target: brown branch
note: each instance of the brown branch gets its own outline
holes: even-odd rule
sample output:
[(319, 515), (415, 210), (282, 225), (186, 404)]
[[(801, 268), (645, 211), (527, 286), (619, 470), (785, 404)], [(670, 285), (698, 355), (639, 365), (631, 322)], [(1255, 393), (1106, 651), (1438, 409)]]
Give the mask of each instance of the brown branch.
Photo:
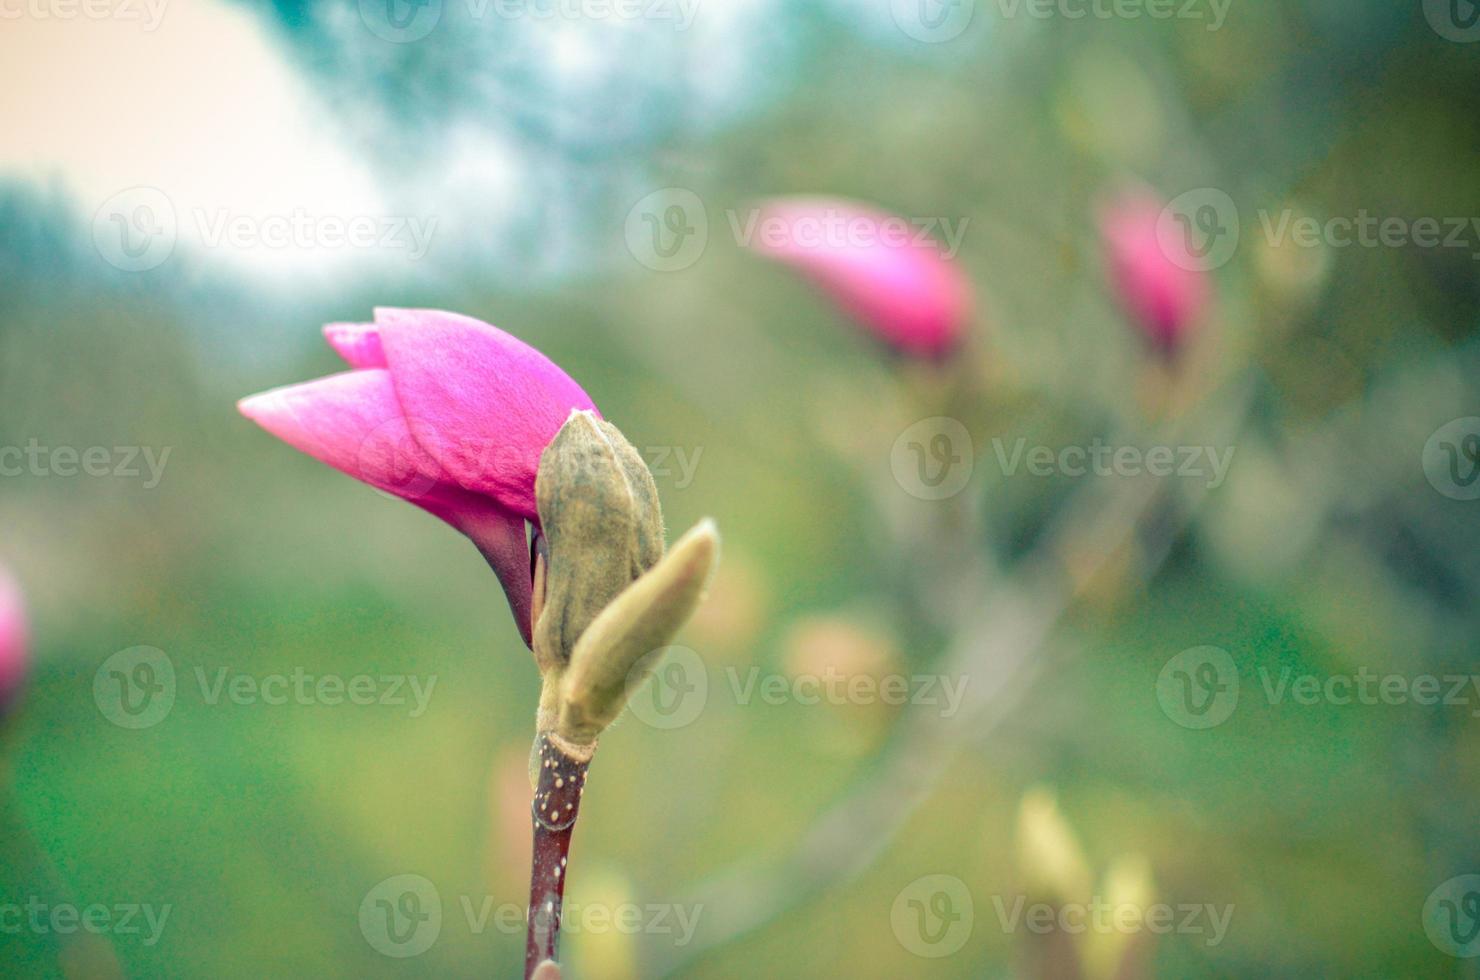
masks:
[(533, 977), (537, 966), (546, 960), (558, 960), (558, 944), (569, 851), (589, 763), (573, 758), (552, 741), (546, 733), (537, 735), (538, 779), (532, 805), (533, 845), (525, 965), (525, 980)]

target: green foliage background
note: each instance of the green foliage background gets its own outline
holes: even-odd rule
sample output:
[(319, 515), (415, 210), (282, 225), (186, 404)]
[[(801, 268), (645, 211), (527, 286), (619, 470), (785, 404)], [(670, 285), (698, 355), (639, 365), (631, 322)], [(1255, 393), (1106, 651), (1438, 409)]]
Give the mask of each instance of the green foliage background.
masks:
[[(321, 27), (320, 8), (262, 7), (257, 12), (332, 98), (365, 100), (379, 114), (353, 137), (388, 167), (437, 164), (417, 143), (480, 96), (459, 72), (472, 50), (492, 59), (522, 116), (489, 106), (490, 122), (576, 118), (519, 135), (552, 169), (529, 197), (530, 226), (497, 254), (439, 249), (407, 274), (316, 290), (264, 290), (187, 255), (138, 276), (111, 271), (90, 249), (87, 214), (58, 192), (0, 184), (0, 444), (172, 447), (164, 481), (5, 478), (0, 487), (0, 554), (25, 586), (35, 619), (36, 663), (23, 702), (0, 731), (5, 830), (0, 837), (0, 901), (172, 904), (160, 943), (0, 933), (7, 976), (103, 975), (111, 956), (128, 976), (508, 976), (521, 957), (522, 934), (471, 931), (457, 908), (423, 957), (391, 960), (366, 945), (356, 918), (365, 891), (391, 874), (425, 874), (445, 901), (523, 902), (518, 774), (530, 736), (538, 679), (482, 559), (448, 528), (286, 449), (235, 414), (238, 396), (339, 369), (316, 328), (385, 305), (445, 307), (477, 315), (527, 338), (568, 369), (637, 444), (702, 453), (691, 485), (658, 479), (671, 530), (714, 515), (738, 574), (715, 585), (716, 613), (681, 638), (713, 667), (785, 672), (799, 618), (842, 614), (886, 637), (902, 670), (929, 671), (947, 642), (900, 596), (900, 570), (839, 439), (887, 480), (891, 417), (899, 369), (803, 285), (737, 247), (722, 216), (769, 194), (823, 191), (868, 199), (901, 213), (970, 219), (961, 259), (984, 299), (974, 351), (992, 386), (970, 420), (983, 475), (970, 485), (1008, 559), (1029, 547), (1076, 482), (992, 473), (991, 439), (1081, 445), (1137, 415), (1142, 350), (1107, 292), (1091, 219), (1098, 193), (1132, 177), (1166, 194), (1215, 185), (1240, 205), (1245, 243), (1217, 274), (1216, 355), (1206, 385), (1248, 372), (1257, 390), (1233, 468), (1149, 583), (1127, 568), (1100, 576), (1047, 644), (1052, 665), (1002, 727), (963, 746), (950, 774), (866, 872), (684, 968), (682, 976), (1009, 976), (1024, 937), (1000, 929), (989, 897), (1016, 894), (1015, 814), (1027, 788), (1051, 785), (1098, 873), (1121, 854), (1146, 854), (1162, 901), (1233, 904), (1232, 929), (1220, 945), (1177, 934), (1156, 944), (1153, 972), (1163, 976), (1474, 976), (1424, 936), (1423, 901), (1447, 877), (1477, 871), (1477, 728), (1471, 707), (1267, 704), (1257, 673), (1476, 673), (1477, 505), (1443, 498), (1426, 484), (1419, 456), (1436, 427), (1476, 411), (1477, 266), (1470, 249), (1273, 249), (1253, 215), (1289, 207), (1310, 215), (1469, 216), (1480, 202), (1475, 49), (1437, 38), (1415, 3), (1233, 3), (1226, 23), (1009, 19), (983, 3), (967, 36), (939, 47), (881, 39), (863, 6), (787, 4), (762, 17), (748, 110), (689, 125), (682, 110), (706, 68), (680, 55), (671, 74), (632, 63), (616, 87), (545, 99), (516, 56), (517, 25), (493, 42), (462, 30), (382, 54), (373, 75)], [(602, 741), (576, 840), (568, 901), (680, 902), (698, 882), (793, 844), (824, 806), (869, 772), (889, 735), (874, 713), (797, 705), (739, 705), (721, 695), (679, 734), (624, 721)], [(205, 704), (194, 678), (230, 672), (435, 675), (430, 707)], [(710, 210), (711, 242), (698, 264), (669, 275), (643, 269), (621, 244), (625, 212), (647, 189), (692, 187)], [(908, 882), (932, 872), (958, 875), (976, 894), (976, 927), (965, 950), (941, 961), (916, 959), (890, 933), (890, 904)], [(1230, 722), (1204, 733), (1171, 724), (1153, 696), (1162, 663), (1202, 643), (1231, 651), (1249, 693)], [(167, 651), (181, 680), (170, 717), (142, 732), (113, 727), (93, 703), (94, 671), (113, 652), (140, 644)], [(574, 977), (640, 976), (664, 937), (570, 935), (565, 943)], [(553, 234), (537, 217), (572, 201), (580, 261), (557, 276), (524, 281)], [(579, 128), (637, 91), (652, 94), (624, 139)]]

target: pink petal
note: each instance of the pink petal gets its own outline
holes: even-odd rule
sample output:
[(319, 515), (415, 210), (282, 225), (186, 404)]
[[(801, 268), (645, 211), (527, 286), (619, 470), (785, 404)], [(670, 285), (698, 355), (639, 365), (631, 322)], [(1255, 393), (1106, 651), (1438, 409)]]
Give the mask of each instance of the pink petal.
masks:
[(357, 479), (447, 517), (449, 508), (455, 511), (466, 495), (448, 480), (432, 458), (411, 437), (385, 368), (346, 372), (300, 384), (279, 388), (241, 400), (240, 412), (288, 444)]
[(414, 437), (462, 488), (492, 497), (505, 508), (537, 522), (534, 485), (540, 455), (573, 409), (596, 410), (590, 398), (568, 375), (538, 351), (502, 330), (469, 317), (440, 311), (377, 309), (375, 315), (395, 391)]
[(524, 520), (493, 501), (449, 482), (440, 467), (411, 436), (385, 368), (343, 373), (245, 398), (240, 404), (241, 413), (288, 444), (367, 484), (415, 503), (469, 536), (496, 572), (525, 644), (530, 642), (530, 556), (525, 538)]
[(504, 589), (514, 620), (527, 647), (532, 644), (532, 575), (530, 550), (526, 535), (526, 523), (523, 517), (498, 507), (490, 502), (485, 502), (485, 507), (461, 510), (456, 523), (459, 529), (471, 539), (494, 571)]
[(330, 323), (323, 326), (323, 334), (330, 345), (352, 368), (383, 368), (387, 366), (378, 331), (374, 324), (354, 323)]
[(28, 632), (21, 595), (16, 584), (4, 569), (0, 567), (0, 708), (14, 699), (24, 679), (28, 661)]
[(936, 241), (920, 241), (918, 224), (844, 199), (830, 198), (783, 198), (764, 203), (759, 214), (752, 245), (760, 253), (788, 265), (805, 274), (868, 331), (902, 352), (924, 356), (940, 356), (954, 347), (960, 339), (972, 314), (973, 298), (969, 283)]
[(1162, 202), (1152, 193), (1140, 189), (1124, 192), (1100, 209), (1099, 226), (1107, 260), (1110, 282), (1119, 300), (1140, 331), (1158, 348), (1169, 353), (1181, 346), (1208, 306), (1211, 292), (1207, 273), (1196, 270), (1194, 259), (1177, 236), (1160, 237), (1157, 227), (1163, 207)]
[(385, 368), (346, 372), (252, 396), (239, 402), (240, 412), (289, 444), (331, 466), (378, 489), (410, 501), (457, 528), (472, 539), (497, 574), (525, 642), (530, 643), (531, 579), (524, 518), (487, 499), (451, 483), (438, 465), (411, 435)]

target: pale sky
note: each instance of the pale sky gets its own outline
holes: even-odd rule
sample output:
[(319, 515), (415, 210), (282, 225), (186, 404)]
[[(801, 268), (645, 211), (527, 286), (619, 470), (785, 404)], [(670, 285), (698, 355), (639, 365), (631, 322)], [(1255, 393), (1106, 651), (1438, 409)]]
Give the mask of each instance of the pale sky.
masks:
[[(260, 215), (307, 207), (340, 214), (377, 214), (385, 209), (370, 171), (345, 152), (324, 109), (251, 12), (210, 0), (132, 0), (87, 0), (112, 16), (91, 18), (62, 0), (0, 0), (0, 113), (7, 135), (0, 143), (0, 173), (61, 185), (89, 217), (114, 194), (140, 184), (160, 189), (175, 206), (182, 246), (197, 237), (199, 220), (218, 218), (223, 210)], [(254, 248), (243, 258), (270, 266), (304, 259), (293, 249)], [(317, 249), (318, 257), (334, 262), (333, 250)]]
[[(504, 142), (496, 125), (477, 116), (448, 120), (435, 157), (421, 172), (397, 173), (393, 182), (374, 166), (383, 147), (356, 144), (367, 136), (337, 116), (260, 14), (223, 0), (0, 0), (0, 181), (19, 179), (64, 193), (93, 232), (127, 236), (134, 221), (154, 229), (164, 220), (175, 230), (170, 254), (276, 278), (332, 278), (342, 270), (373, 271), (464, 240), (491, 241), (528, 207), (529, 180), (518, 147)], [(704, 69), (679, 83), (693, 100), (689, 116), (710, 116), (715, 124), (774, 79), (779, 19), (771, 0), (666, 0), (691, 18), (681, 30), (668, 23), (532, 18), (482, 33), (488, 44), (531, 44), (563, 89), (605, 91), (612, 71), (632, 72), (631, 64), (611, 64), (621, 48), (604, 42), (610, 30), (643, 28), (654, 32), (654, 45), (682, 45)], [(387, 43), (366, 31), (363, 10), (350, 3), (319, 8), (320, 26), (366, 58), (382, 55)], [(341, 242), (346, 222), (376, 245)]]

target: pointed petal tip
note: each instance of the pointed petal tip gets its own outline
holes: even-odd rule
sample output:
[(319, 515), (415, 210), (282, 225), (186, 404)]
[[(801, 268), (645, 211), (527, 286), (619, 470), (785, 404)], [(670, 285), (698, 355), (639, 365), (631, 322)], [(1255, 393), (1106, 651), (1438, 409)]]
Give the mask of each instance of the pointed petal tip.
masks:
[(238, 400), (236, 407), (242, 415), (272, 433), (281, 437), (281, 433), (274, 427), (277, 422), (293, 415), (292, 393), (314, 384), (314, 380), (284, 385), (249, 395)]
[(248, 419), (261, 424), (264, 417), (271, 414), (277, 401), (277, 390), (276, 389), (245, 396), (237, 401), (236, 406), (239, 413)]
[(386, 360), (377, 325), (373, 323), (334, 322), (323, 325), (322, 332), (328, 345), (337, 352), (350, 367), (358, 369), (381, 367), (386, 367)]

